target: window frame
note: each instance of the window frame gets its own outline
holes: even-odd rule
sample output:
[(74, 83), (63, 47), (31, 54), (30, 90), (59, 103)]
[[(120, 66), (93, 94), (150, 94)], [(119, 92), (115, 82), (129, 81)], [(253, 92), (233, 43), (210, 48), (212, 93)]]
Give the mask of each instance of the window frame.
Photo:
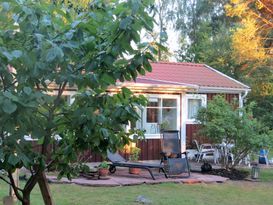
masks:
[[(177, 104), (176, 105), (176, 111), (177, 109), (176, 116), (177, 118), (176, 123), (177, 121), (176, 129), (179, 130), (180, 130), (181, 119), (180, 112), (181, 108), (180, 99), (180, 95), (176, 95), (158, 94), (148, 94), (144, 96), (149, 100), (149, 98), (166, 99), (175, 99)], [(145, 129), (147, 125), (148, 124), (153, 124), (153, 123), (148, 123), (147, 122), (147, 106), (143, 107), (143, 113), (141, 117), (143, 117), (141, 121), (143, 122), (141, 123), (142, 127), (141, 129)], [(145, 133), (145, 138), (150, 139), (156, 138), (160, 138), (160, 133), (155, 133), (153, 134), (149, 133)], [(162, 106), (159, 107), (162, 109)], [(154, 123), (154, 124), (156, 124), (158, 123)]]
[(206, 107), (207, 105), (207, 95), (205, 94), (186, 94), (185, 99), (186, 97), (186, 104), (185, 108), (186, 116), (186, 123), (189, 124), (199, 124), (197, 123), (195, 118), (191, 119), (188, 118), (188, 114), (189, 104), (188, 105), (189, 100), (194, 99), (192, 100), (196, 99), (201, 100), (201, 107)]

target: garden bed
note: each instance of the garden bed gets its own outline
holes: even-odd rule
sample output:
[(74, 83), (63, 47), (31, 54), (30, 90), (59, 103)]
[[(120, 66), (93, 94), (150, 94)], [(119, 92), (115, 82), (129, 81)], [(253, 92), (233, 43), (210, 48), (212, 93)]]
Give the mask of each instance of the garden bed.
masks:
[(232, 180), (245, 180), (249, 175), (249, 171), (243, 170), (232, 169), (228, 170), (226, 169), (212, 169), (211, 171), (205, 172), (203, 173), (208, 174), (215, 175), (224, 177), (228, 178)]

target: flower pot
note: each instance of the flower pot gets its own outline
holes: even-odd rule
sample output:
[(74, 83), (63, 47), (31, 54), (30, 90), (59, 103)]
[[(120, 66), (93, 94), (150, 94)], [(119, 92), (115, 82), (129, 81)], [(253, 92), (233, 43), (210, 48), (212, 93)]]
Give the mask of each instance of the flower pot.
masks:
[(129, 168), (129, 173), (132, 174), (139, 175), (141, 170), (142, 169), (136, 168)]
[(99, 171), (99, 176), (107, 176), (109, 171), (107, 168), (101, 168), (97, 171)]

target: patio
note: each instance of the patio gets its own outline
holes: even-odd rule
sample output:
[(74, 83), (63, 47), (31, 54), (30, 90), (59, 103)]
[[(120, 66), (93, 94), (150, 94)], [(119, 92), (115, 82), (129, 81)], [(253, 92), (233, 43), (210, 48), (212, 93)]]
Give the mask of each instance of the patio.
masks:
[[(202, 183), (224, 183), (229, 179), (223, 177), (211, 175), (202, 174), (197, 172), (192, 172), (190, 177), (185, 178), (184, 174), (179, 175), (171, 177), (166, 179), (163, 173), (159, 173), (158, 170), (153, 170), (154, 175), (156, 180), (152, 179), (148, 171), (142, 169), (139, 175), (128, 174), (128, 168), (117, 168), (117, 171), (113, 174), (111, 174), (105, 178), (99, 179), (95, 177), (93, 179), (89, 179), (85, 177), (81, 177), (73, 179), (70, 182), (67, 178), (63, 178), (58, 181), (56, 176), (47, 176), (49, 182), (54, 183), (59, 183), (63, 184), (67, 183), (70, 184), (74, 184), (86, 186), (103, 187), (126, 186), (145, 184), (151, 184), (170, 183), (168, 182), (175, 183), (189, 184)], [(194, 165), (193, 169), (198, 171), (198, 165)], [(90, 163), (89, 166), (95, 166), (97, 163)], [(200, 170), (200, 165), (199, 168)]]

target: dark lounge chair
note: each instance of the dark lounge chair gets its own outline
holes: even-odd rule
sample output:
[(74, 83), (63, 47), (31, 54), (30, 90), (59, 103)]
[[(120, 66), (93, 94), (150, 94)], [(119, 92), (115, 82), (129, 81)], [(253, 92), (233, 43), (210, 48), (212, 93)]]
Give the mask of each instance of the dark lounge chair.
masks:
[(164, 165), (158, 164), (147, 163), (141, 162), (137, 162), (127, 161), (118, 153), (111, 153), (109, 150), (107, 153), (107, 158), (113, 163), (111, 164), (110, 165), (109, 172), (111, 173), (115, 173), (116, 169), (116, 167), (120, 167), (137, 168), (144, 169), (148, 171), (153, 179), (154, 181), (155, 179), (151, 169), (155, 168), (158, 169), (163, 172), (166, 178), (168, 178), (164, 168)]
[(162, 132), (161, 147), (162, 149), (161, 156), (162, 154), (161, 163), (166, 165), (166, 172), (167, 172), (169, 176), (174, 175), (178, 175), (183, 173), (187, 173), (186, 177), (190, 177), (190, 169), (187, 154), (187, 152), (181, 152), (181, 142), (180, 138), (179, 131), (175, 130), (166, 130)]

